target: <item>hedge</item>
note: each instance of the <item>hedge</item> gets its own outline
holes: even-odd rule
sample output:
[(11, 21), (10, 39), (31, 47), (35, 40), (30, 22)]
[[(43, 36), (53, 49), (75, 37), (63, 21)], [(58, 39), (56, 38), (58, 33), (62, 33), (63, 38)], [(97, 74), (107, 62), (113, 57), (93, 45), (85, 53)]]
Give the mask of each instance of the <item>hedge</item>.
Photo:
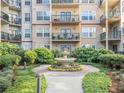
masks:
[(99, 59), (101, 63), (102, 64), (106, 65), (110, 67), (115, 67), (120, 66), (118, 67), (123, 67), (124, 63), (124, 55), (118, 54), (107, 54), (99, 56)]
[(111, 80), (106, 74), (98, 72), (99, 73), (92, 73), (88, 74), (84, 77), (82, 81), (84, 92), (85, 93), (109, 93), (109, 87), (110, 87), (112, 83)]

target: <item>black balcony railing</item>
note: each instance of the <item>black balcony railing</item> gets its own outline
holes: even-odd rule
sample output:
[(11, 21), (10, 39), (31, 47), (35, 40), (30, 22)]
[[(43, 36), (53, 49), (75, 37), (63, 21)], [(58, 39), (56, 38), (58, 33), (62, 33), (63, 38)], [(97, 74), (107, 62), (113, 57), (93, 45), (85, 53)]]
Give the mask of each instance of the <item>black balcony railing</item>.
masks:
[(10, 35), (11, 39), (9, 40), (14, 41), (21, 41), (21, 34), (16, 35), (12, 34)]
[[(108, 34), (108, 40), (120, 40), (121, 38), (121, 31), (117, 31), (109, 33)], [(106, 32), (102, 33), (100, 36), (100, 40), (102, 41), (106, 40)]]
[[(114, 17), (119, 17), (120, 15), (120, 11), (113, 10), (109, 12), (108, 15), (109, 20), (110, 19)], [(106, 18), (105, 14), (103, 14), (100, 18), (100, 20), (101, 22), (105, 20)]]
[(15, 34), (17, 35), (7, 33), (5, 32), (1, 32), (1, 39), (5, 41), (12, 41), (10, 42), (17, 41), (21, 41), (21, 34)]
[(9, 4), (9, 0), (1, 0), (7, 4)]
[(66, 4), (67, 3), (74, 4), (79, 3), (79, 0), (52, 0), (52, 3), (62, 4), (65, 3)]
[(17, 1), (15, 1), (9, 0), (9, 4), (12, 8), (13, 7), (20, 9), (21, 7), (21, 2)]
[(10, 40), (10, 35), (9, 34), (5, 32), (1, 32), (1, 39), (6, 41)]
[(9, 21), (10, 23), (20, 25), (21, 23), (21, 18), (19, 17), (15, 17), (11, 16), (10, 18), (9, 16)]
[(79, 22), (79, 16), (77, 15), (64, 15), (66, 16), (60, 15), (53, 15), (52, 17), (52, 21), (55, 22)]
[(69, 40), (74, 41), (79, 41), (80, 39), (80, 34), (78, 33), (53, 33), (52, 36), (52, 40), (55, 41), (63, 41), (61, 40), (67, 41)]
[(9, 17), (8, 14), (7, 14), (2, 11), (1, 12), (1, 18), (8, 22), (9, 21)]

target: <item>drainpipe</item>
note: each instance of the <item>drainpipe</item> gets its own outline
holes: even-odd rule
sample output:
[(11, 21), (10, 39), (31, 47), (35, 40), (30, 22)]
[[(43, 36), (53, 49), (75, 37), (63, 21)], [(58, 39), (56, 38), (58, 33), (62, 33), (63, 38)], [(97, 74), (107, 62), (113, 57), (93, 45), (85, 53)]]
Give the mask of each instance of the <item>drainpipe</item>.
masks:
[(106, 21), (106, 49), (109, 49), (108, 44), (108, 32), (109, 28), (108, 23), (108, 0), (105, 0), (105, 9)]

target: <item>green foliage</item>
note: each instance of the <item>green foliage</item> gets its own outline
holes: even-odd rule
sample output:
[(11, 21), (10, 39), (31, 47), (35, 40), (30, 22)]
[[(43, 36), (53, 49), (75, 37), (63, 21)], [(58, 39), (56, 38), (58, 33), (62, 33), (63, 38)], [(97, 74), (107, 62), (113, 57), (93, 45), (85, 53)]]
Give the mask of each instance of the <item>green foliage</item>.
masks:
[(106, 74), (102, 73), (91, 73), (89, 74), (88, 74), (84, 77), (82, 82), (83, 84), (83, 88), (85, 93), (109, 93), (109, 87), (110, 87), (112, 83), (111, 84), (111, 80)]
[(71, 52), (71, 56), (76, 57), (78, 62), (98, 62), (99, 61), (98, 58), (100, 55), (105, 54), (113, 54), (113, 52), (109, 50), (103, 49), (97, 49), (97, 50), (93, 48), (79, 48), (75, 49), (75, 50)]
[(62, 56), (61, 55), (61, 54), (59, 50), (52, 50), (52, 52), (54, 56), (54, 58)]
[(18, 45), (10, 43), (6, 43), (0, 42), (0, 55), (14, 54), (17, 54), (15, 53), (21, 49)]
[(42, 74), (41, 83), (41, 93), (45, 93), (46, 90), (48, 86), (48, 83), (45, 76), (43, 75)]
[[(36, 84), (37, 80), (36, 82), (37, 79), (35, 75), (33, 73), (31, 68), (29, 67), (28, 66), (26, 70), (23, 69), (23, 67), (19, 67), (21, 68), (17, 69), (17, 78), (14, 86), (11, 86), (8, 88), (7, 89), (4, 93), (36, 93), (36, 86), (37, 86)], [(45, 91), (48, 85), (47, 86), (47, 81), (45, 77), (46, 76), (42, 76), (41, 85), (41, 89), (42, 93), (45, 93)]]
[(124, 55), (116, 54), (107, 54), (99, 56), (99, 59), (102, 64), (107, 65), (111, 67), (113, 67), (120, 66), (120, 68), (123, 63), (124, 65)]
[(5, 77), (0, 77), (0, 93), (2, 93), (2, 92), (6, 90), (4, 89), (7, 89), (11, 84), (11, 82)]
[(20, 62), (21, 58), (20, 56), (16, 55), (2, 55), (0, 58), (0, 65), (4, 65), (7, 66), (15, 64), (18, 64)]
[(43, 63), (47, 64), (52, 63), (54, 58), (54, 56), (51, 50), (50, 50), (46, 48), (38, 48), (40, 49), (35, 49), (35, 51), (37, 54), (37, 62), (40, 63), (45, 64)]
[(56, 67), (49, 66), (51, 67), (48, 67), (48, 70), (53, 71), (79, 71), (83, 69), (82, 66), (74, 67), (72, 67), (68, 68), (70, 67), (66, 68)]
[(96, 50), (92, 48), (78, 48), (72, 52), (71, 55), (74, 57), (76, 57), (78, 62), (92, 62), (96, 59), (97, 55), (98, 54)]
[(37, 53), (36, 55), (35, 51), (29, 50), (27, 50), (24, 54), (25, 59), (30, 63), (33, 64), (35, 61), (37, 57)]

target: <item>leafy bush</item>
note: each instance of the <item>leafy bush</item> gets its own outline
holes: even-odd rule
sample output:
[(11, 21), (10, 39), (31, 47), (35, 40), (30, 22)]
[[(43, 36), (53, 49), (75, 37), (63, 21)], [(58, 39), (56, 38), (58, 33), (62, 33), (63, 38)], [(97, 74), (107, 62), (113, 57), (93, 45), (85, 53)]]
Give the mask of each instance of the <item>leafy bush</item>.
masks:
[(109, 88), (111, 85), (111, 80), (108, 76), (103, 73), (89, 73), (91, 74), (87, 74), (83, 79), (83, 85), (84, 93), (109, 93)]
[(43, 75), (42, 74), (41, 83), (41, 93), (45, 93), (46, 90), (48, 86), (48, 83), (45, 76)]
[(96, 58), (98, 53), (97, 52), (95, 49), (91, 48), (78, 48), (72, 52), (71, 55), (74, 57), (76, 57), (78, 62), (90, 62), (95, 61)]
[(61, 55), (61, 54), (59, 50), (52, 50), (52, 52), (54, 56), (54, 58), (62, 56)]
[(52, 63), (54, 58), (54, 56), (51, 50), (50, 50), (46, 48), (38, 48), (40, 49), (35, 49), (35, 51), (37, 54), (37, 59), (36, 59), (38, 63), (40, 63), (44, 64), (45, 62), (45, 64), (50, 63)]
[(15, 53), (21, 49), (18, 45), (10, 43), (4, 43), (6, 42), (2, 43), (4, 42), (0, 42), (0, 55), (14, 54), (17, 54)]
[(113, 54), (113, 52), (109, 50), (104, 49), (100, 49), (88, 48), (79, 48), (75, 49), (75, 50), (71, 52), (71, 56), (76, 57), (78, 62), (98, 62), (99, 61), (98, 58), (100, 55), (105, 54)]
[(120, 66), (124, 64), (124, 55), (116, 54), (106, 54), (104, 55), (99, 56), (99, 59), (102, 64), (107, 65), (111, 67), (115, 67), (119, 66), (122, 67)]
[(24, 55), (24, 56), (27, 61), (28, 62), (32, 64), (35, 62), (37, 55), (35, 52), (36, 51), (29, 50), (25, 52)]
[[(17, 71), (17, 78), (14, 86), (11, 86), (4, 91), (4, 93), (36, 93), (36, 86), (37, 88), (36, 81), (37, 83), (36, 79), (37, 80), (34, 74), (33, 73), (31, 68), (29, 67), (25, 70), (21, 68), (18, 68)], [(45, 77), (46, 76), (42, 76), (41, 80), (42, 78), (41, 83), (41, 89), (42, 93), (45, 93), (45, 91), (47, 87), (47, 81)]]
[(11, 82), (5, 77), (0, 77), (0, 93), (1, 93), (7, 89), (11, 84)]

